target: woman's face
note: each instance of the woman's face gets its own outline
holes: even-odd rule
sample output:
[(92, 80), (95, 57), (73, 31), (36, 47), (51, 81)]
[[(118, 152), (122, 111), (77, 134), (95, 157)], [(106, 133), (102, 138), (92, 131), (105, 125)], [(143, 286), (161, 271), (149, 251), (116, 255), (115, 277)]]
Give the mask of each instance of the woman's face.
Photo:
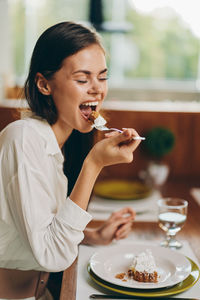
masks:
[(92, 110), (99, 111), (103, 101), (107, 93), (107, 71), (105, 57), (104, 53), (100, 46), (96, 44), (87, 47), (73, 55), (66, 58), (63, 62), (61, 69), (54, 74), (53, 78), (49, 80), (48, 84), (49, 84), (51, 94), (58, 112), (58, 122), (68, 130), (76, 129), (81, 132), (89, 132), (91, 129), (91, 125), (88, 121), (88, 117)]

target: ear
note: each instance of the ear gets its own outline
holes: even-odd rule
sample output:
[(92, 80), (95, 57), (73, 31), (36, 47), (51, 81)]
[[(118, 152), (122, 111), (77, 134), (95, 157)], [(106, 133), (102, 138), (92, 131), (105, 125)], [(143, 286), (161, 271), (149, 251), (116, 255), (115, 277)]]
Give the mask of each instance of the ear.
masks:
[(38, 71), (35, 78), (35, 82), (39, 91), (44, 95), (50, 95), (51, 93), (50, 84), (49, 86), (48, 80), (40, 73)]

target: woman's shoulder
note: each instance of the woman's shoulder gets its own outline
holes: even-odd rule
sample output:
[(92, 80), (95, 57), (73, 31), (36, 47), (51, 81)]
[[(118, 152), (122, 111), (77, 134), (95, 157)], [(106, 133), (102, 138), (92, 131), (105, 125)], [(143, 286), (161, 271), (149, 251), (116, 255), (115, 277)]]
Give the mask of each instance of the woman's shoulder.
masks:
[(3, 143), (8, 144), (23, 144), (27, 142), (25, 141), (29, 141), (34, 144), (35, 141), (38, 145), (43, 139), (40, 134), (37, 134), (41, 131), (40, 130), (39, 126), (37, 126), (37, 122), (35, 122), (35, 120), (31, 118), (27, 118), (25, 119), (21, 119), (13, 122), (9, 124), (1, 131), (0, 136), (0, 147)]
[(18, 120), (11, 123), (0, 133), (0, 160), (6, 158), (11, 160), (14, 156), (15, 161), (24, 162), (26, 159), (31, 157), (33, 161), (34, 159), (40, 162), (41, 158), (46, 157), (46, 141), (40, 133), (41, 128), (39, 124), (34, 120), (27, 118), (29, 119)]
[(10, 123), (1, 131), (0, 136), (0, 137), (8, 139), (13, 139), (20, 138), (23, 133), (27, 130), (31, 130), (31, 128), (30, 123), (28, 119), (21, 119)]

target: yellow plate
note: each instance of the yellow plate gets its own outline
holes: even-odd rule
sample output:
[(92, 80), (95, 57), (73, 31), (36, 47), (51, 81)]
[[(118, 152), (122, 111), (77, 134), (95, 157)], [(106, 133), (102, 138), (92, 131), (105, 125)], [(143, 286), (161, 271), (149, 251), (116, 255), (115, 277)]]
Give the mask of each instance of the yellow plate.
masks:
[(172, 287), (155, 290), (141, 290), (130, 288), (122, 287), (108, 282), (103, 280), (93, 273), (88, 263), (88, 271), (91, 278), (99, 285), (115, 293), (119, 293), (125, 295), (133, 296), (148, 297), (161, 297), (173, 295), (183, 292), (190, 288), (195, 284), (196, 284), (199, 279), (200, 275), (200, 271), (198, 267), (195, 262), (188, 258), (191, 264), (191, 272), (189, 276), (186, 279)]
[(116, 180), (106, 180), (104, 181), (100, 181), (95, 184), (94, 188), (94, 192), (97, 196), (109, 199), (120, 200), (133, 200), (145, 198), (149, 196), (151, 194), (152, 190), (151, 188), (141, 182), (137, 181)]

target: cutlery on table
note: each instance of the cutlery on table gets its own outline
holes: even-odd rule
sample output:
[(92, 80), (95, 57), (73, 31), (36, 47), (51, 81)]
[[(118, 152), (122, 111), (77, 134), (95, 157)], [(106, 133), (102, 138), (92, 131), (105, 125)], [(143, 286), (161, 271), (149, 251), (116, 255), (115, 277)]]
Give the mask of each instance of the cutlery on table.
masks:
[[(133, 299), (138, 300), (142, 298), (140, 298), (131, 296), (121, 295), (114, 295), (98, 294), (91, 294), (90, 297), (90, 299), (120, 299), (124, 300), (129, 299)], [(148, 297), (146, 298), (145, 296), (145, 299), (152, 299), (156, 300), (163, 299), (167, 300), (171, 299), (175, 299), (177, 298), (169, 297)], [(183, 300), (200, 300), (200, 299), (194, 298), (178, 298), (176, 299)]]
[[(103, 131), (116, 131), (120, 133), (124, 132), (123, 131), (119, 129), (115, 128), (108, 128), (108, 127), (104, 125), (100, 125), (100, 126), (95, 125), (94, 127), (98, 130)], [(137, 136), (132, 138), (134, 139), (132, 140), (145, 140), (145, 137)]]

